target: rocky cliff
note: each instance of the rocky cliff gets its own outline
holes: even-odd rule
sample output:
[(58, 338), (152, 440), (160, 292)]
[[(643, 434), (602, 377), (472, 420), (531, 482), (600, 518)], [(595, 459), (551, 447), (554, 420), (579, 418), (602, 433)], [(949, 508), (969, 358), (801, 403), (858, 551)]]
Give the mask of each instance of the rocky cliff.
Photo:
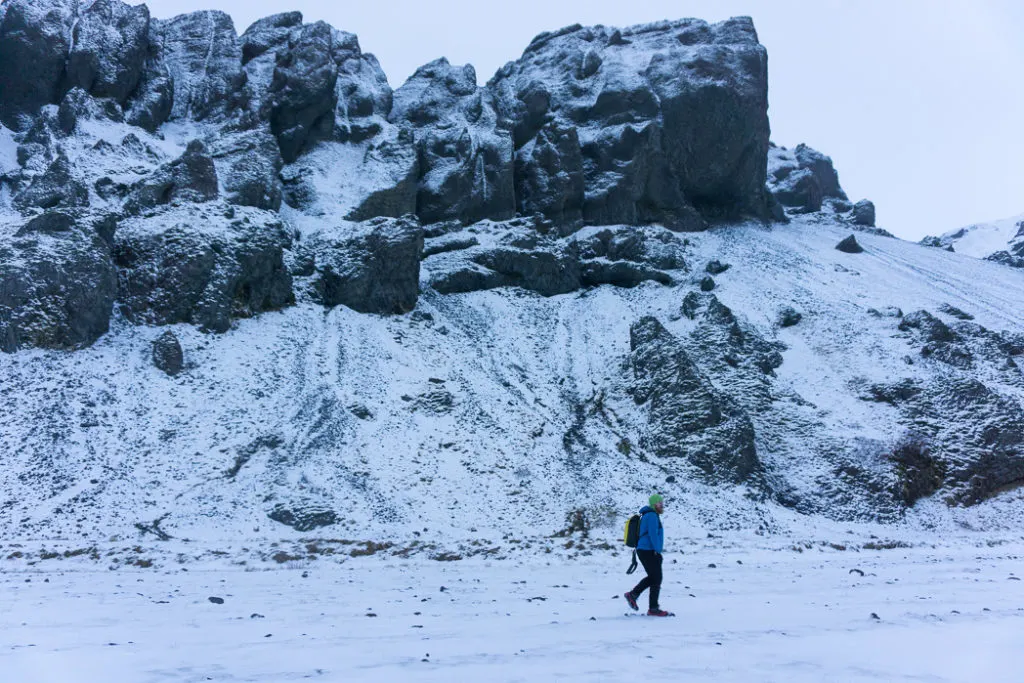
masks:
[[(209, 10), (163, 20), (115, 0), (7, 0), (0, 5), (0, 343), (3, 384), (3, 529), (31, 533), (100, 529), (168, 514), (181, 527), (238, 529), (255, 519), (296, 529), (434, 519), (469, 508), (472, 489), (502, 503), (496, 517), (508, 525), (533, 518), (557, 525), (572, 508), (594, 516), (655, 485), (691, 500), (703, 523), (770, 525), (781, 509), (845, 518), (900, 519), (919, 501), (974, 505), (1024, 481), (1024, 380), (1018, 367), (1024, 323), (1003, 290), (1022, 287), (1016, 272), (899, 242), (875, 226), (874, 205), (849, 201), (830, 158), (802, 144), (788, 151), (769, 142), (767, 57), (750, 19), (669, 21), (620, 29), (574, 26), (540, 36), (482, 86), (474, 69), (435, 59), (395, 90), (356, 36), (290, 12), (261, 19), (238, 35), (229, 15)], [(734, 521), (712, 499), (719, 494), (739, 510)], [(136, 503), (127, 518), (116, 500)]]

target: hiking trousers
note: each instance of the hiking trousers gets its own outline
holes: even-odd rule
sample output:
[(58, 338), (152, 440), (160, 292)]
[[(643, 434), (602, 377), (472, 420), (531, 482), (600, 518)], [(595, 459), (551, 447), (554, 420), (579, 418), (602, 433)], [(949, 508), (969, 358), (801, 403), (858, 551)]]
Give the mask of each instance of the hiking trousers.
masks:
[(659, 610), (659, 597), (662, 580), (662, 555), (652, 550), (642, 550), (638, 549), (636, 553), (647, 575), (631, 591), (634, 597), (638, 599), (644, 590), (650, 588), (649, 599), (649, 610)]

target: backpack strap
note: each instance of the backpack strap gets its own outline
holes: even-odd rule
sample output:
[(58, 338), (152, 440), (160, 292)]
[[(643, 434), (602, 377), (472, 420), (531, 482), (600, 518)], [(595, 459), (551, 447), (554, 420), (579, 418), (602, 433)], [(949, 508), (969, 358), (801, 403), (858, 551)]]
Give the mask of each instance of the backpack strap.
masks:
[(634, 549), (632, 553), (632, 558), (631, 563), (629, 567), (626, 572), (627, 576), (631, 574), (636, 570), (638, 565), (637, 558), (636, 550)]

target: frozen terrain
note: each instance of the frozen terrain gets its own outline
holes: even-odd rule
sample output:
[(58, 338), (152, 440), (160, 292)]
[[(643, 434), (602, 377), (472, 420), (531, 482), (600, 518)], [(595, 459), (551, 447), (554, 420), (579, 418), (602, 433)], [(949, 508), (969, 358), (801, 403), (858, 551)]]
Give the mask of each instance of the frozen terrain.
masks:
[(0, 667), (6, 680), (23, 683), (131, 681), (135, 683), (328, 681), (602, 681), (627, 679), (785, 683), (927, 681), (931, 683), (1008, 683), (1021, 680), (1016, 656), (1024, 645), (1024, 590), (1020, 582), (1023, 545), (1019, 536), (921, 536), (910, 542), (875, 540), (836, 529), (830, 541), (807, 541), (808, 536), (762, 538), (745, 534), (704, 538), (677, 534), (672, 512), (665, 517), (670, 536), (662, 603), (678, 615), (665, 620), (631, 615), (621, 596), (635, 578), (622, 573), (628, 559), (619, 551), (572, 558), (561, 546), (548, 556), (523, 553), (498, 561), (479, 558), (458, 562), (368, 557), (296, 561), (281, 565), (219, 561), (157, 560), (155, 567), (111, 570), (78, 557), (5, 568), (0, 578)]

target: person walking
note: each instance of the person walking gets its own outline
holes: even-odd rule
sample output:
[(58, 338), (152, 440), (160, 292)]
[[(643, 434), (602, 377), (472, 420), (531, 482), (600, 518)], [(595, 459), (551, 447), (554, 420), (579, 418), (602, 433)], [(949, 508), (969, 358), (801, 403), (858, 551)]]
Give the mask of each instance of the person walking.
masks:
[(648, 616), (671, 616), (670, 612), (660, 609), (659, 600), (662, 581), (662, 556), (664, 541), (664, 533), (661, 517), (664, 507), (664, 497), (659, 494), (652, 494), (649, 499), (649, 504), (640, 509), (639, 537), (637, 542), (636, 553), (646, 573), (645, 577), (631, 590), (623, 594), (632, 610), (639, 610), (637, 601), (645, 590), (649, 590), (649, 603)]

